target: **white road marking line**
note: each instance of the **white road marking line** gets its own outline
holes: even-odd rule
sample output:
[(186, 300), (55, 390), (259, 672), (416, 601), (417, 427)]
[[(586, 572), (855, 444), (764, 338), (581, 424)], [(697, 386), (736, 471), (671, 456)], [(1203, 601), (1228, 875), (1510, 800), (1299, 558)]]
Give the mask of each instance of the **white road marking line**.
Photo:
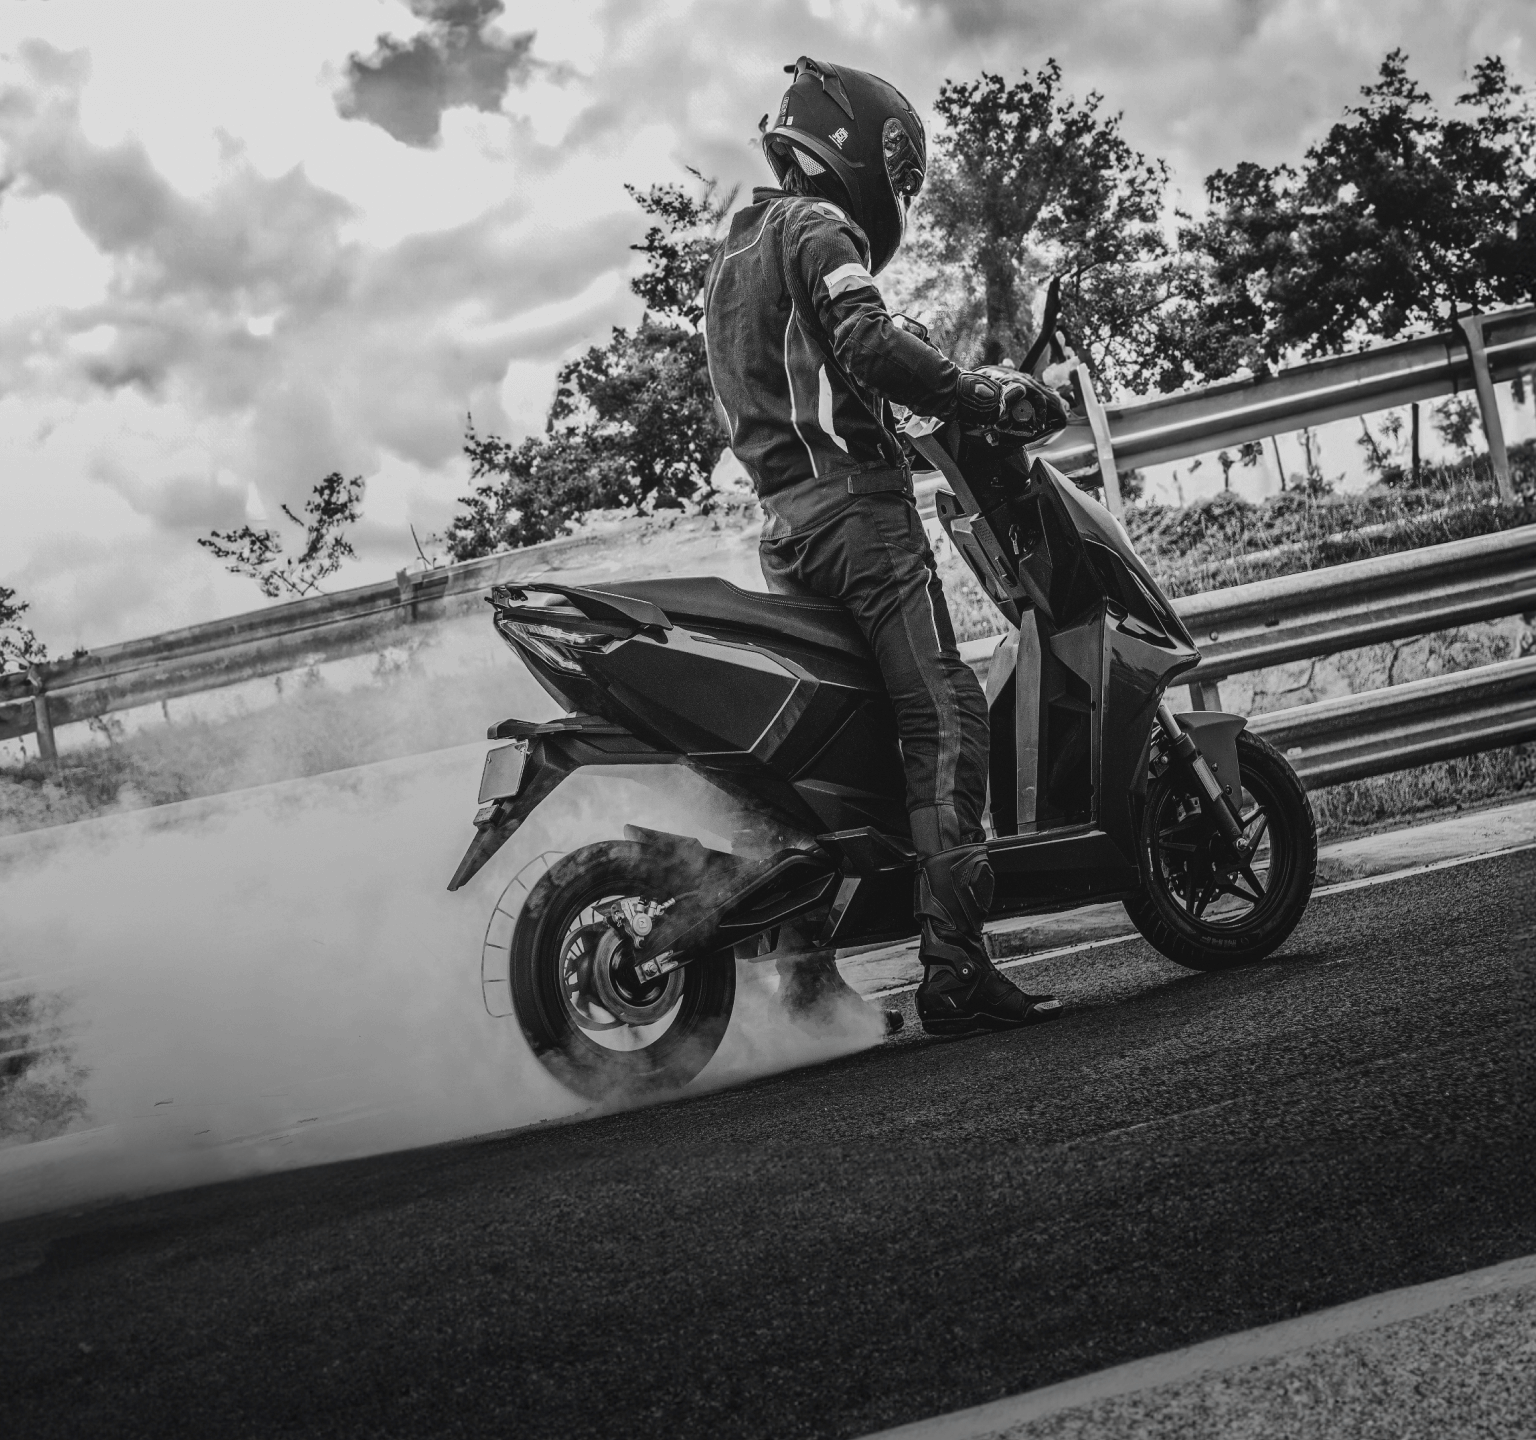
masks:
[[(1363, 877), (1317, 888), (1313, 891), (1312, 900), (1397, 881), (1421, 875), (1536, 849), (1536, 842), (1526, 842), (1472, 855), (1455, 857), (1408, 867), (1379, 875)], [(1133, 931), (1122, 935), (1059, 947), (997, 962), (997, 969), (1002, 970), (1040, 963), (1048, 960), (1142, 939), (1140, 933)], [(867, 993), (869, 1000), (915, 991), (918, 981)]]
[(1459, 856), (1409, 867), (1377, 876), (1368, 876), (1315, 889), (1313, 898), (1341, 893), (1424, 874), (1536, 849), (1536, 841), (1512, 845), (1471, 855)]
[(1536, 1286), (1536, 1256), (1528, 1256), (1464, 1274), (1383, 1293), (1306, 1315), (1132, 1362), (999, 1401), (882, 1431), (862, 1440), (993, 1440), (1037, 1419), (1096, 1402), (1264, 1361), (1375, 1329), (1421, 1317), (1466, 1301)]
[[(1040, 963), (1049, 959), (1142, 939), (1138, 931), (1090, 942), (1083, 942), (995, 962), (999, 970)], [(863, 998), (871, 999), (913, 991), (917, 988), (917, 982), (913, 982), (870, 993)]]

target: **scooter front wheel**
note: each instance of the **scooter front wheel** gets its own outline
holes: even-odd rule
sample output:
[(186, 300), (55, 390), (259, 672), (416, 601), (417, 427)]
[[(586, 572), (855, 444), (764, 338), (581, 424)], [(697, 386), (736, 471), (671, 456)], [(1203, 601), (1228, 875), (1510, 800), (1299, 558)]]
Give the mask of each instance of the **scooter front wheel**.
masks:
[(733, 1008), (736, 978), (732, 948), (691, 958), (687, 964), (647, 982), (636, 975), (631, 941), (613, 918), (627, 901), (632, 913), (661, 914), (677, 895), (693, 887), (685, 867), (669, 854), (635, 842), (605, 842), (584, 847), (562, 858), (535, 884), (515, 925), (510, 946), (510, 989), (520, 1027), (538, 1059), (563, 1085), (590, 1099), (647, 1095), (683, 1086), (698, 1074), (720, 1046)]
[(1317, 862), (1316, 828), (1310, 802), (1292, 767), (1271, 744), (1245, 731), (1236, 740), (1243, 792), (1239, 809), (1248, 855), (1233, 850), (1205, 810), (1193, 781), (1176, 762), (1167, 761), (1150, 780), (1139, 836), (1143, 890), (1123, 903), (1136, 928), (1166, 957), (1193, 970), (1220, 970), (1259, 960), (1273, 951), (1292, 933), (1311, 897)]

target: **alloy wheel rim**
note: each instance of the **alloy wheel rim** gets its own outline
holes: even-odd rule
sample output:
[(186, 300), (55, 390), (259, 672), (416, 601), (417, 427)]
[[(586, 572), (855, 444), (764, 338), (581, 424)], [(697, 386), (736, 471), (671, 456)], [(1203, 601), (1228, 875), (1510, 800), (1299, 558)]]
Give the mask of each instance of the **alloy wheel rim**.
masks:
[(1288, 848), (1270, 824), (1275, 803), (1262, 786), (1244, 785), (1239, 812), (1245, 842), (1252, 852), (1246, 860), (1235, 854), (1195, 796), (1170, 787), (1161, 801), (1152, 827), (1157, 847), (1155, 861), (1162, 885), (1186, 920), (1212, 933), (1230, 933), (1252, 925), (1274, 907), (1288, 868)]
[(611, 894), (583, 907), (568, 923), (561, 944), (559, 993), (567, 1015), (588, 1040), (601, 1048), (618, 1051), (637, 1051), (652, 1045), (666, 1033), (676, 1019), (681, 1004), (684, 970), (673, 970), (659, 980), (644, 985), (621, 973), (625, 956), (610, 940), (614, 932), (602, 911), (624, 897)]

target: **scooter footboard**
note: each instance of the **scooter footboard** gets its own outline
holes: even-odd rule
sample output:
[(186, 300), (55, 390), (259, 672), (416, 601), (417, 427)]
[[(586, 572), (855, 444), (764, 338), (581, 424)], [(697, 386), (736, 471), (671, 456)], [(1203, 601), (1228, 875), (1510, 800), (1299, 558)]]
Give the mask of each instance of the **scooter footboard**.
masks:
[(568, 775), (587, 765), (628, 765), (681, 763), (683, 756), (653, 747), (620, 726), (597, 717), (577, 715), (541, 725), (514, 719), (503, 722), (490, 730), (489, 738), (513, 741), (488, 755), (479, 798), (481, 803), (474, 817), (476, 833), (446, 888), (455, 892), (471, 879)]

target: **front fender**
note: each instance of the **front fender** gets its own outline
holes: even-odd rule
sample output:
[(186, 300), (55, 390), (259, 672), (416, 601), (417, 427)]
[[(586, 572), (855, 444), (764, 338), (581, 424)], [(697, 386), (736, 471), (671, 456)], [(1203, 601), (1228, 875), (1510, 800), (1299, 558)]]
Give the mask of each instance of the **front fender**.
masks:
[(1247, 727), (1246, 717), (1215, 711), (1177, 713), (1176, 718), (1192, 739), (1234, 805), (1241, 807), (1241, 778), (1236, 737)]

